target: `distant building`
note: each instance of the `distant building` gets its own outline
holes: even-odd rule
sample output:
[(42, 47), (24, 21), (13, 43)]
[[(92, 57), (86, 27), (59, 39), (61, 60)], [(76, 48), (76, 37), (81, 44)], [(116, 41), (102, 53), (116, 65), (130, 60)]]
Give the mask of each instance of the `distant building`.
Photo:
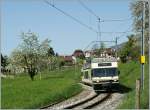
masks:
[(106, 48), (104, 49), (99, 52), (97, 51), (99, 50), (88, 50), (84, 52), (86, 58), (93, 56), (96, 57), (96, 56), (99, 57), (115, 57), (115, 54), (116, 50), (112, 48)]
[(105, 52), (110, 56), (115, 56), (116, 50), (112, 48), (106, 48)]
[(83, 51), (79, 49), (77, 50), (75, 50), (72, 56), (76, 57), (77, 58), (84, 58), (85, 57)]
[(91, 57), (91, 56), (93, 52), (90, 50), (84, 52), (86, 58)]
[(69, 55), (61, 56), (63, 55), (59, 56), (59, 57), (63, 59), (66, 66), (70, 66), (74, 64), (75, 64), (76, 61), (74, 60), (76, 60), (73, 56)]
[(72, 56), (65, 56), (64, 58), (65, 62), (71, 62), (72, 64), (73, 60)]

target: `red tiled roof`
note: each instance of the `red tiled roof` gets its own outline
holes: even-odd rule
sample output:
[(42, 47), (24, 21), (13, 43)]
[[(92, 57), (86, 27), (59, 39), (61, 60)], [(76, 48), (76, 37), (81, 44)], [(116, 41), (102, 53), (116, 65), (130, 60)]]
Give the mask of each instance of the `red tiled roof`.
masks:
[(83, 51), (81, 50), (75, 50), (73, 54), (73, 56), (78, 57), (84, 55)]

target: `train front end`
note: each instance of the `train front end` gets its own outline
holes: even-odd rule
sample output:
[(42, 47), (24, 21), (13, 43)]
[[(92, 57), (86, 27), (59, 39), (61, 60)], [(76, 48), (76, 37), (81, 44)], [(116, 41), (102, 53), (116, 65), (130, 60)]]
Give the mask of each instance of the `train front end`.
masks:
[(115, 85), (119, 84), (119, 77), (118, 64), (116, 59), (114, 58), (94, 58), (91, 63), (91, 78), (93, 86), (96, 91), (96, 89), (98, 90), (101, 88), (99, 87), (108, 88), (113, 86), (111, 85)]

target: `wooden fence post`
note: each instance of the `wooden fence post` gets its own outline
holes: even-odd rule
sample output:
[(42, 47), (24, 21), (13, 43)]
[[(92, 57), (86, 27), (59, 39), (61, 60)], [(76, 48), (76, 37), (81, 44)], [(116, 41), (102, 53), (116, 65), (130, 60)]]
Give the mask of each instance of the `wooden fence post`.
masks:
[(136, 90), (135, 103), (135, 109), (140, 109), (140, 79), (137, 79), (136, 82)]

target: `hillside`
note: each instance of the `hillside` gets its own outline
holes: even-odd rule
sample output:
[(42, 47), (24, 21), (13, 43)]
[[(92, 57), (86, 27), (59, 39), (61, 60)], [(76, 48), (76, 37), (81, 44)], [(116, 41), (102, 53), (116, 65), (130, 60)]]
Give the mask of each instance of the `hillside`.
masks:
[[(121, 63), (119, 66), (120, 72), (121, 70), (120, 75), (120, 83), (125, 86), (131, 89), (127, 92), (125, 97), (124, 98), (123, 103), (118, 107), (121, 109), (134, 109), (135, 107), (135, 87), (136, 79), (140, 78), (141, 71), (140, 67), (142, 66), (139, 63), (131, 61), (132, 62), (130, 62), (123, 64)], [(147, 63), (145, 66), (145, 77), (144, 90), (142, 91), (141, 98), (141, 108), (144, 109), (148, 109), (149, 101), (149, 74), (148, 69), (149, 65)]]
[(119, 44), (116, 46), (111, 46), (110, 48), (119, 50), (124, 46), (126, 42), (122, 42), (124, 43)]

